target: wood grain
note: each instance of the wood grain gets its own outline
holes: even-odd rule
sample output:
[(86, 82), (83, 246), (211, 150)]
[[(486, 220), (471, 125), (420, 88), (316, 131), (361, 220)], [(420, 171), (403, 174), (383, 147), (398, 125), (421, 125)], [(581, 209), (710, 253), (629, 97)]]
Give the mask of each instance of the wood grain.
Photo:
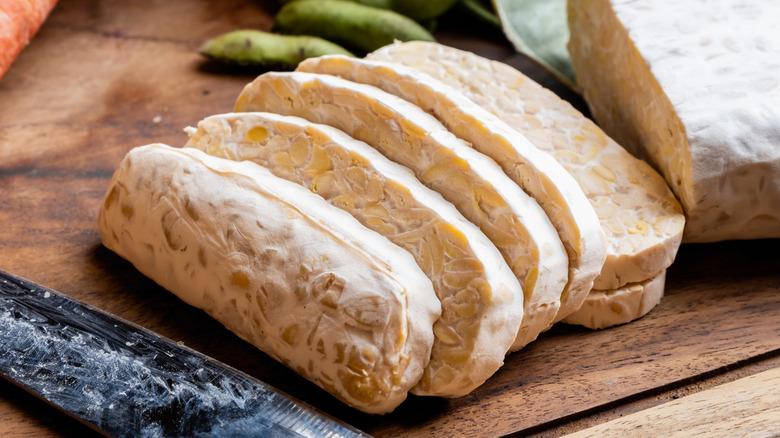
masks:
[[(454, 400), (412, 397), (392, 415), (370, 417), (348, 408), (228, 332), (202, 312), (188, 306), (146, 278), (101, 245), (95, 224), (98, 206), (114, 169), (129, 148), (156, 141), (180, 146), (187, 139), (181, 130), (208, 115), (229, 111), (240, 90), (257, 72), (226, 72), (202, 61), (196, 50), (205, 38), (237, 28), (269, 29), (275, 2), (248, 0), (101, 0), (61, 0), (30, 46), (19, 57), (0, 84), (0, 268), (28, 278), (151, 329), (257, 377), (377, 436), (481, 436), (536, 431), (639, 396), (728, 370), (732, 366), (780, 353), (780, 258), (776, 240), (683, 246), (667, 278), (667, 295), (650, 315), (632, 324), (597, 332), (566, 326), (557, 327), (529, 347), (508, 357), (505, 366), (474, 394)], [(83, 427), (5, 382), (0, 382), (0, 435), (81, 436)], [(581, 101), (525, 57), (515, 54), (502, 36), (454, 25), (436, 33), (440, 41), (510, 63), (584, 108)]]
[(771, 369), (780, 368), (780, 353), (736, 364), (694, 378), (633, 396), (588, 412), (583, 415), (579, 415), (560, 420), (525, 435), (531, 438), (557, 438), (638, 412), (705, 390)]
[(568, 435), (567, 438), (584, 438), (589, 437), (620, 438), (629, 434), (633, 437), (723, 437), (746, 436), (767, 437), (776, 435), (780, 426), (780, 368), (776, 368), (686, 397), (584, 430)]

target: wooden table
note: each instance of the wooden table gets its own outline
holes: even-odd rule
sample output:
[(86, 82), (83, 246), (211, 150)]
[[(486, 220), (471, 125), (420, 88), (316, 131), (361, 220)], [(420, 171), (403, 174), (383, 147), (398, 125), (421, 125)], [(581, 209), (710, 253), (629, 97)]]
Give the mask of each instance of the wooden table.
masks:
[[(196, 124), (203, 116), (229, 111), (240, 90), (256, 73), (229, 74), (203, 62), (196, 50), (207, 37), (238, 28), (270, 28), (275, 3), (246, 0), (62, 0), (41, 30), (0, 83), (0, 268), (41, 283), (151, 329), (257, 377), (375, 435), (478, 436), (518, 433), (556, 436), (647, 409), (733, 380), (737, 384), (760, 381), (761, 372), (780, 367), (780, 253), (777, 240), (683, 246), (668, 276), (666, 296), (659, 307), (635, 323), (598, 332), (567, 326), (557, 327), (525, 349), (508, 357), (505, 366), (483, 386), (468, 396), (452, 400), (412, 397), (394, 413), (380, 418), (355, 412), (229, 333), (199, 310), (189, 307), (134, 270), (132, 266), (101, 246), (95, 222), (100, 202), (115, 166), (131, 147), (161, 141), (178, 147), (186, 140), (181, 128)], [(94, 432), (6, 382), (0, 380), (0, 436), (88, 436)], [(440, 41), (512, 64), (584, 109), (582, 102), (523, 56), (515, 54), (501, 35), (463, 25), (444, 28), (437, 35)], [(780, 390), (768, 392), (770, 407)]]

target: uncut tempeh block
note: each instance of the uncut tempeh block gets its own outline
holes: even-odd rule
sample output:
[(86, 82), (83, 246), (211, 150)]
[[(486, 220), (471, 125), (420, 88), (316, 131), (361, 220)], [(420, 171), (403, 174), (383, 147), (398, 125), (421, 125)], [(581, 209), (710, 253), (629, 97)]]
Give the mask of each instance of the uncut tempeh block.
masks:
[(433, 339), (432, 326), (440, 313), (440, 305), (430, 282), (407, 252), (360, 224), (357, 220), (300, 186), (277, 177), (252, 162), (241, 163), (213, 157), (194, 149), (176, 149), (158, 144), (131, 149), (114, 174), (99, 214), (98, 224), (104, 245), (135, 265), (137, 269), (191, 305), (199, 307), (224, 324), (230, 330), (353, 407), (373, 414), (392, 411), (406, 398), (408, 389), (418, 382), (429, 359)]
[[(511, 179), (539, 203), (557, 230), (569, 257), (568, 282), (561, 296), (531, 296), (527, 298), (532, 304), (531, 311), (544, 310), (550, 303), (561, 302), (560, 308), (551, 323), (559, 321), (579, 308), (593, 286), (593, 280), (600, 272), (606, 256), (606, 238), (593, 208), (575, 180), (554, 158), (536, 148), (523, 136), (492, 114), (480, 107), (456, 90), (422, 72), (400, 64), (337, 56), (305, 59), (295, 70), (335, 75), (351, 81), (372, 85), (415, 104), (438, 119), (448, 129), (476, 150), (494, 159)], [(514, 351), (536, 338), (518, 336), (513, 346)]]
[[(567, 278), (567, 256), (556, 231), (539, 205), (507, 177), (496, 163), (466, 145), (448, 131), (435, 119), (416, 106), (376, 88), (325, 75), (294, 72), (263, 74), (245, 87), (236, 104), (236, 111), (265, 111), (302, 117), (308, 120), (333, 126), (360, 140), (364, 141), (392, 160), (411, 169), (420, 181), (452, 203), (470, 221), (479, 227), (500, 251), (525, 290), (537, 287), (563, 288)], [(425, 379), (413, 391), (418, 394), (448, 396), (464, 395), (476, 387), (479, 382), (451, 380), (448, 374), (430, 376), (430, 380)]]
[(693, 242), (780, 237), (780, 33), (777, 28), (780, 2), (759, 0), (709, 0), (635, 2), (622, 0), (578, 1), (570, 1), (568, 17), (572, 32), (569, 47), (574, 68), (594, 117), (607, 132), (634, 153), (647, 159), (661, 172), (683, 205), (687, 219), (683, 240)]
[(568, 103), (508, 65), (486, 59), (472, 53), (433, 43), (410, 42), (389, 45), (371, 54), (367, 58), (396, 62), (416, 68), (453, 87), (524, 135), (537, 147), (555, 157), (577, 181), (595, 209), (608, 240), (607, 256), (601, 272), (594, 282), (594, 289), (604, 290), (617, 288), (628, 283), (645, 281), (663, 272), (673, 261), (681, 241), (685, 220), (680, 205), (661, 176), (646, 163), (634, 157)]
[(484, 381), (493, 373), (525, 319), (522, 288), (496, 247), (471, 223), (437, 193), (423, 186), (409, 170), (389, 160), (367, 145), (330, 126), (312, 123), (301, 118), (267, 113), (253, 112), (210, 116), (198, 123), (197, 129), (188, 129), (190, 136), (187, 146), (198, 148), (212, 155), (235, 160), (250, 160), (265, 167), (278, 176), (300, 184), (327, 200), (330, 204), (348, 212), (365, 225), (411, 253), (423, 271), (431, 280), (442, 305), (442, 315), (434, 324), (433, 359), (426, 368), (423, 379), (433, 376), (447, 377), (450, 385), (471, 387)]

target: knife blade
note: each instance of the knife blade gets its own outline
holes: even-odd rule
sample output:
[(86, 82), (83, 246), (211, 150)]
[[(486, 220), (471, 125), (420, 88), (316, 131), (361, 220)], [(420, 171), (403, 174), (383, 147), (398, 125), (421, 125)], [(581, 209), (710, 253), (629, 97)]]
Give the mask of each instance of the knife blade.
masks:
[(0, 375), (105, 435), (116, 437), (200, 436), (221, 437), (250, 436), (277, 437), (368, 437), (364, 433), (246, 374), (146, 329), (25, 279), (0, 270)]

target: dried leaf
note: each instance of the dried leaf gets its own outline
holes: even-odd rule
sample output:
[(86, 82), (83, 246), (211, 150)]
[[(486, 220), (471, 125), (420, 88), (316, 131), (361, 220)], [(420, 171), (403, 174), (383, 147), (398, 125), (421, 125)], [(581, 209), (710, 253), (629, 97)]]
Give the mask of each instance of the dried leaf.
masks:
[(500, 19), (505, 34), (518, 51), (533, 59), (553, 74), (560, 80), (575, 91), (580, 93), (580, 89), (577, 84), (566, 45), (569, 38), (569, 32), (566, 14), (566, 0), (493, 0), (494, 5)]

